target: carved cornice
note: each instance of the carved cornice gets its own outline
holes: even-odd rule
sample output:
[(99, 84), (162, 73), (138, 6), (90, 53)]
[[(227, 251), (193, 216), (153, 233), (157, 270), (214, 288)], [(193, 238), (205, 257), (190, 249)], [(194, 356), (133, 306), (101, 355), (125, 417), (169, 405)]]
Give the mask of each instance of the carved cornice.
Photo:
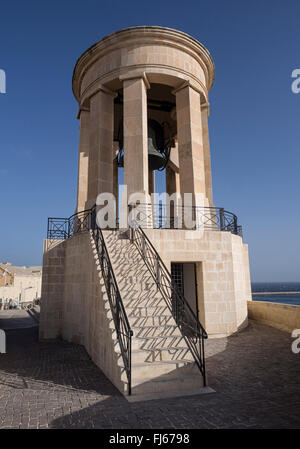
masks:
[(122, 81), (130, 80), (135, 79), (143, 79), (144, 82), (147, 89), (151, 88), (150, 87), (150, 84), (147, 77), (145, 72), (141, 72), (143, 73), (134, 73), (126, 75), (127, 74), (119, 76), (119, 80)]
[(83, 96), (82, 97), (81, 104), (84, 105), (88, 105), (91, 98), (99, 92), (103, 92), (113, 97), (114, 99), (117, 95), (117, 93), (112, 91), (101, 84), (97, 83), (98, 84), (94, 84), (92, 89), (87, 90)]
[(169, 28), (154, 26), (143, 26), (141, 27), (133, 27), (118, 31), (107, 36), (89, 48), (78, 60), (74, 68), (72, 85), (74, 94), (78, 101), (80, 97), (80, 88), (83, 77), (87, 70), (100, 58), (113, 51), (121, 48), (128, 47), (133, 44), (166, 45), (166, 46), (178, 48), (194, 57), (201, 66), (204, 72), (206, 79), (207, 89), (210, 89), (214, 80), (214, 63), (208, 51), (200, 42), (183, 32)]
[(90, 112), (90, 109), (88, 107), (80, 106), (79, 105), (78, 111), (76, 117), (78, 119), (80, 119), (81, 112)]
[(186, 80), (179, 86), (173, 90), (172, 89), (172, 94), (175, 95), (176, 95), (176, 93), (187, 87), (189, 87), (196, 91), (197, 93), (201, 94), (202, 92), (202, 90), (200, 89), (192, 83), (190, 81)]
[(207, 116), (211, 115), (210, 114), (210, 103), (208, 102), (204, 102), (206, 103), (202, 103), (201, 106), (201, 111), (203, 111), (207, 110)]

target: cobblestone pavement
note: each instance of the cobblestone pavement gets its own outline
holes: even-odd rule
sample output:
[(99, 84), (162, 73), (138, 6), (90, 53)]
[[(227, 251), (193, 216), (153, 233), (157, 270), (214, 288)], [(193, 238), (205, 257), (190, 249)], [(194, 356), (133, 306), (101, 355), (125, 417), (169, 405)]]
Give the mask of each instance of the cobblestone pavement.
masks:
[(0, 354), (0, 428), (166, 428), (300, 428), (300, 354), (293, 354), (291, 350), (292, 339), (289, 334), (251, 321), (249, 327), (236, 336), (215, 340), (207, 340), (206, 349), (208, 378), (209, 384), (216, 392), (211, 394), (133, 403), (128, 403), (110, 382), (92, 362), (83, 347), (60, 341), (37, 342), (38, 328), (34, 327), (7, 331), (7, 354)]

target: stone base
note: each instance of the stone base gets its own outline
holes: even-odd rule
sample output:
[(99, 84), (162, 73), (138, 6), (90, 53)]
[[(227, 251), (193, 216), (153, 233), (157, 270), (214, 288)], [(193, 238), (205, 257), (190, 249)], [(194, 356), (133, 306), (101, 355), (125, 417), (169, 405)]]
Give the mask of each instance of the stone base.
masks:
[[(61, 338), (67, 341), (83, 345), (86, 349), (94, 362), (121, 392), (126, 395), (128, 391), (127, 379), (120, 360), (114, 327), (104, 284), (93, 239), (90, 233), (76, 235), (64, 241), (56, 241), (55, 246), (49, 247), (49, 242), (45, 242), (40, 323), (40, 339)], [(227, 232), (207, 231), (203, 233), (196, 231), (172, 230), (144, 230), (169, 269), (172, 262), (196, 262), (198, 303), (201, 322), (210, 337), (222, 337), (235, 333), (247, 324), (247, 301), (251, 296), (247, 246), (243, 244), (242, 239)], [(176, 392), (192, 391), (202, 389), (202, 379), (198, 371), (195, 373), (190, 369), (179, 364), (176, 370), (166, 366), (172, 362), (165, 359), (166, 370), (162, 368), (162, 362), (158, 364), (152, 363), (140, 367), (138, 358), (135, 362), (135, 375), (132, 380), (132, 396), (139, 396)], [(118, 282), (121, 294), (125, 294), (122, 290), (122, 275)], [(118, 264), (115, 268), (115, 274), (118, 279), (117, 269)], [(136, 264), (138, 260), (134, 257), (132, 262)], [(144, 289), (142, 284), (135, 289)], [(133, 340), (133, 351), (137, 342)], [(136, 372), (140, 368), (141, 376)], [(130, 281), (125, 279), (125, 286)], [(140, 349), (136, 355), (140, 357)], [(127, 264), (122, 263), (121, 268)]]
[(251, 300), (251, 290), (248, 251), (248, 245), (243, 243), (242, 238), (229, 232), (209, 231), (199, 231), (144, 229), (145, 232), (159, 254), (169, 271), (171, 270), (171, 262), (195, 262), (197, 273), (197, 289), (199, 316), (200, 321), (210, 337), (216, 338), (231, 335), (247, 326), (247, 300)]
[(187, 396), (191, 396), (214, 393), (216, 391), (209, 387), (203, 387), (197, 389), (184, 391), (184, 390), (179, 391), (167, 392), (155, 393), (147, 394), (136, 396), (134, 395), (130, 396), (126, 396), (127, 401), (131, 403), (151, 400), (155, 400), (171, 398), (177, 398)]

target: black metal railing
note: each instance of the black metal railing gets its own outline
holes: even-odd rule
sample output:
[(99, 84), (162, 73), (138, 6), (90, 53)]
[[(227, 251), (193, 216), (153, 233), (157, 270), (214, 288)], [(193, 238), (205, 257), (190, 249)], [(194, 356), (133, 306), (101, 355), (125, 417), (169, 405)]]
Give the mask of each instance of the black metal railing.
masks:
[(59, 239), (66, 239), (76, 234), (88, 231), (91, 229), (91, 222), (92, 212), (93, 208), (84, 211), (73, 214), (70, 218), (60, 218), (54, 217), (48, 218), (47, 239), (51, 241)]
[(129, 211), (132, 215), (131, 219), (137, 222), (141, 227), (159, 229), (189, 229), (193, 230), (198, 229), (208, 230), (227, 231), (242, 237), (242, 228), (238, 223), (237, 216), (223, 208), (215, 207), (209, 207), (187, 206), (158, 203), (156, 204), (142, 203), (129, 206)]
[(91, 213), (91, 222), (93, 235), (104, 281), (108, 297), (116, 331), (118, 341), (128, 382), (128, 394), (131, 395), (131, 341), (133, 334), (133, 332), (130, 327), (128, 319), (117, 283), (107, 249), (102, 231), (96, 222), (96, 207), (93, 207)]
[(171, 275), (159, 255), (141, 227), (135, 222), (133, 222), (130, 231), (130, 236), (131, 242), (135, 244), (157, 285), (183, 336), (203, 377), (203, 384), (206, 385), (205, 361), (204, 352), (204, 341), (207, 337), (207, 333), (194, 313), (187, 301), (178, 289), (176, 285), (172, 280)]
[[(141, 227), (159, 229), (197, 229), (223, 231), (227, 231), (242, 237), (242, 227), (238, 224), (238, 220), (236, 215), (222, 208), (217, 207), (169, 206), (165, 204), (159, 203), (157, 204), (139, 204), (129, 207), (129, 211), (132, 215), (129, 221), (136, 220)], [(74, 214), (68, 218), (48, 218), (48, 226), (47, 237), (50, 241), (58, 239), (65, 239), (71, 237), (72, 235), (88, 231), (91, 227), (91, 214), (93, 208)], [(116, 228), (118, 228), (118, 222), (116, 222)]]
[[(160, 204), (139, 204), (135, 206), (129, 206), (129, 224), (135, 223), (135, 227), (130, 226), (131, 239), (136, 245), (175, 319), (202, 375), (205, 386), (206, 381), (204, 351), (204, 341), (207, 337), (206, 332), (184, 297), (177, 288), (162, 260), (142, 229), (144, 227), (161, 229), (197, 229), (227, 231), (242, 236), (242, 228), (238, 225), (236, 215), (221, 208), (211, 207), (170, 206)], [(92, 230), (93, 236), (95, 242), (116, 331), (124, 366), (128, 381), (128, 394), (131, 394), (131, 341), (133, 333), (130, 326), (118, 287), (105, 243), (102, 231), (96, 221), (96, 205), (91, 209), (76, 213), (68, 218), (49, 218), (47, 232), (48, 248), (59, 239), (68, 239), (74, 235)], [(186, 227), (186, 216), (189, 224), (191, 219), (195, 221), (192, 228)]]
[(115, 327), (116, 333), (127, 378), (128, 384), (128, 394), (131, 395), (131, 348), (133, 332), (130, 327), (129, 323), (114, 273), (109, 256), (102, 231), (96, 223), (96, 205), (88, 210), (75, 214), (68, 218), (48, 218), (48, 229), (47, 236), (49, 240), (66, 239), (74, 235), (91, 230), (93, 235), (102, 273)]

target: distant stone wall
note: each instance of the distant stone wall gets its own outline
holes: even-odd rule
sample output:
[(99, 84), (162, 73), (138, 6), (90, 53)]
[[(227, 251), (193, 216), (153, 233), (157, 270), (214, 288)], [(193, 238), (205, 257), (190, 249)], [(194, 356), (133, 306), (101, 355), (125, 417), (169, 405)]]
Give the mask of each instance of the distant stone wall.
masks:
[(10, 286), (13, 285), (14, 281), (14, 276), (10, 273), (5, 270), (1, 267), (0, 268), (0, 287)]
[(14, 276), (14, 282), (12, 285), (4, 286), (0, 286), (0, 297), (2, 300), (2, 302), (11, 299), (18, 302), (28, 302), (32, 301), (37, 298), (40, 298), (41, 294), (41, 276)]
[(263, 323), (276, 328), (289, 332), (291, 332), (295, 329), (300, 329), (300, 306), (283, 304), (274, 303), (265, 301), (248, 301), (248, 314), (249, 318)]

